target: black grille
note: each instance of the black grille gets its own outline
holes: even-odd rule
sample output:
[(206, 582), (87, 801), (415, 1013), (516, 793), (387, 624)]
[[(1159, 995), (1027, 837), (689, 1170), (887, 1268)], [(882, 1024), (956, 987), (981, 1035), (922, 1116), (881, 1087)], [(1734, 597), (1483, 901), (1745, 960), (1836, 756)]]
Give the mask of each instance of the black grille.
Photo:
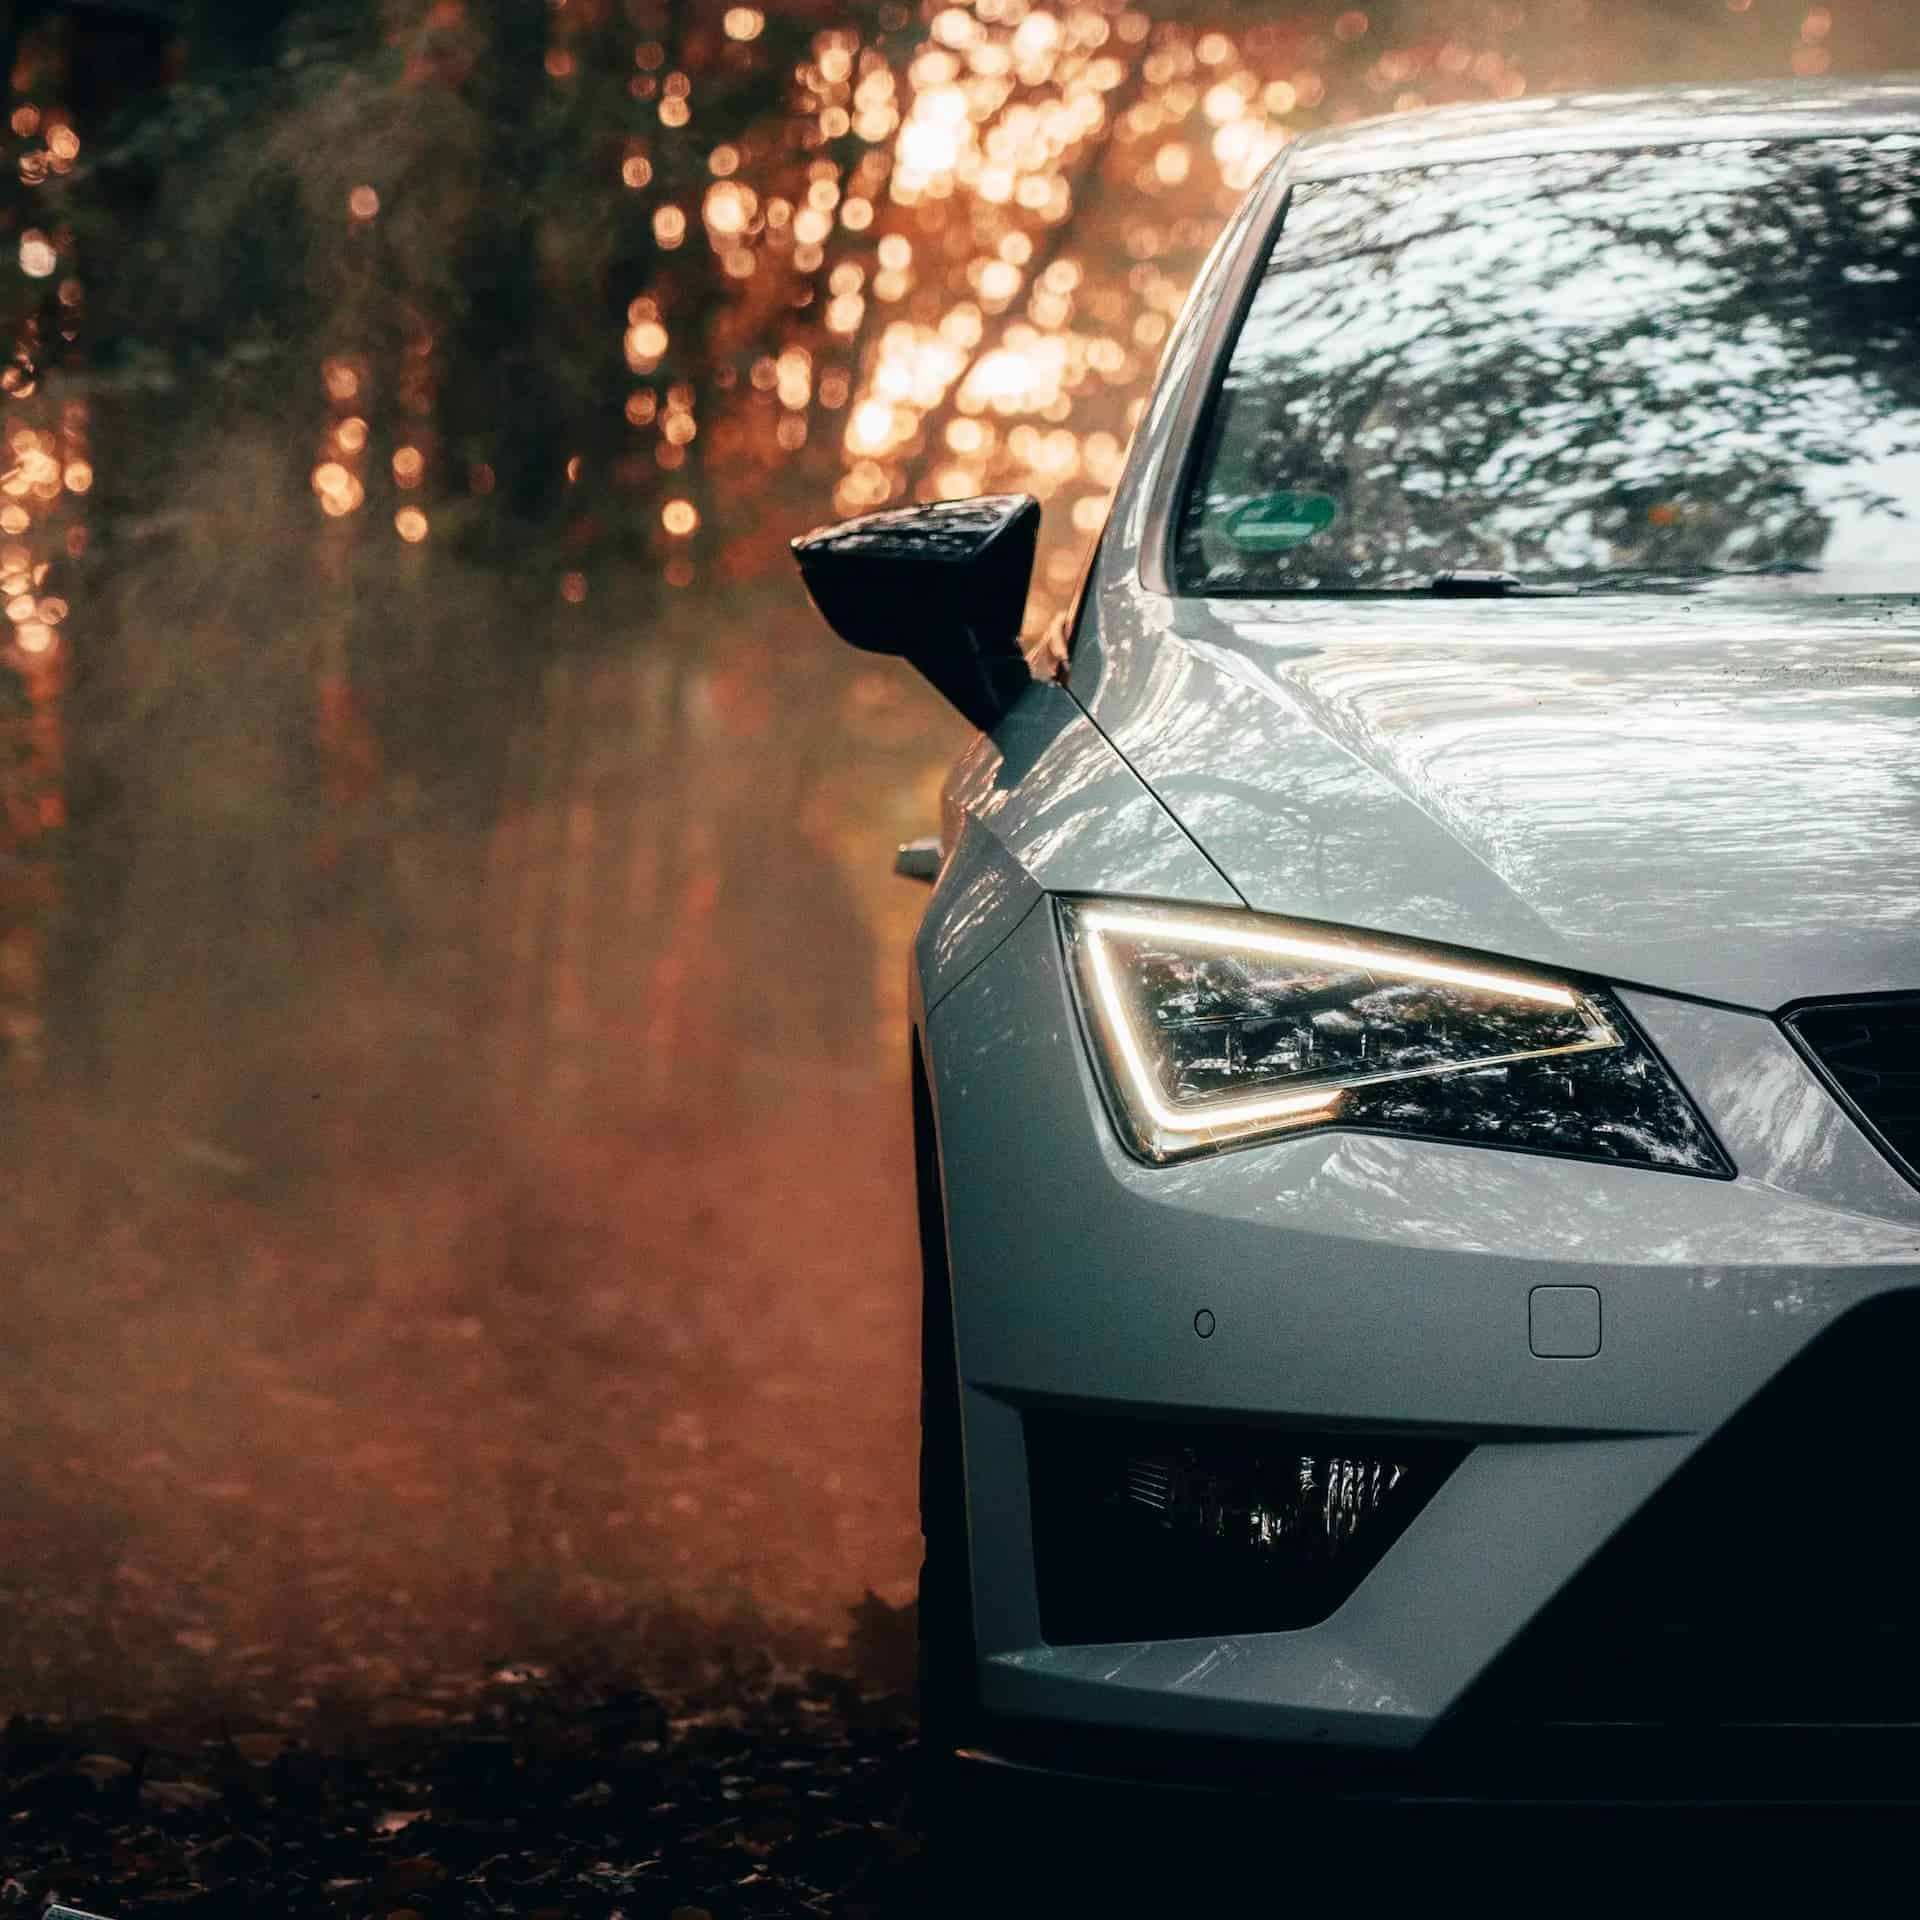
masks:
[(1787, 1016), (1785, 1025), (1862, 1125), (1908, 1177), (1920, 1184), (1920, 994), (1884, 999), (1809, 1005)]
[(1900, 1293), (1860, 1305), (1832, 1326), (1712, 1438), (1541, 1614), (1456, 1711), (1456, 1725), (1484, 1730), (1495, 1724), (1657, 1725), (1700, 1728), (1791, 1726), (1885, 1727), (1920, 1724), (1919, 1511), (1914, 1498), (1915, 1374), (1920, 1365), (1920, 1294)]
[(1207, 1422), (1169, 1423), (1047, 1410), (1025, 1417), (1042, 1632), (1054, 1645), (1301, 1628), (1325, 1618), (1344, 1600), (1418, 1511), (1465, 1450), (1422, 1442)]

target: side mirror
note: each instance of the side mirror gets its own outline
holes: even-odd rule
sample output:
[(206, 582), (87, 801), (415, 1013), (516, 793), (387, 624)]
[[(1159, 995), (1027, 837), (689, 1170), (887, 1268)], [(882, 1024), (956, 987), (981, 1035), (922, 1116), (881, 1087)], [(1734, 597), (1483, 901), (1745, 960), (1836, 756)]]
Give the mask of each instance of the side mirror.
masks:
[(1037, 499), (1025, 494), (990, 496), (883, 511), (815, 531), (792, 542), (807, 591), (836, 634), (859, 649), (907, 658), (976, 728), (992, 728), (1031, 679), (1018, 639), (1035, 556), (1040, 509)]

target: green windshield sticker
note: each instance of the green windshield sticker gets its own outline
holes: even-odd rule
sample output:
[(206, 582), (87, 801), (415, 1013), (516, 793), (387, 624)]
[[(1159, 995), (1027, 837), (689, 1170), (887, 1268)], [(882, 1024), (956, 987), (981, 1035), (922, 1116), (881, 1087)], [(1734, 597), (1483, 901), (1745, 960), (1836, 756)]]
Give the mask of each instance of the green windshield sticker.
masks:
[(1227, 537), (1242, 550), (1261, 552), (1286, 550), (1306, 541), (1328, 528), (1339, 515), (1338, 503), (1328, 495), (1311, 492), (1281, 492), (1256, 499), (1239, 508), (1227, 522)]

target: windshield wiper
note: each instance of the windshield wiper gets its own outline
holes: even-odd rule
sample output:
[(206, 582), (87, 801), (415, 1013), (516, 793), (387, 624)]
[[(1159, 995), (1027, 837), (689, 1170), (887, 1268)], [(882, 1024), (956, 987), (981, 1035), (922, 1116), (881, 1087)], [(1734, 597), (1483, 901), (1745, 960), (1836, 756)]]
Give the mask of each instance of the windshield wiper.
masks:
[(1648, 592), (1685, 593), (1715, 583), (1817, 575), (1821, 569), (1797, 562), (1778, 562), (1759, 567), (1719, 568), (1708, 566), (1616, 569), (1584, 575), (1576, 581), (1528, 582), (1513, 573), (1493, 570), (1447, 569), (1433, 574), (1427, 589), (1434, 596), (1464, 598), (1557, 597), (1596, 593)]
[(1768, 580), (1788, 575), (1816, 576), (1822, 570), (1793, 562), (1759, 568), (1721, 569), (1709, 567), (1645, 569), (1624, 568), (1533, 582), (1506, 571), (1448, 568), (1430, 575), (1425, 585), (1389, 584), (1293, 586), (1276, 581), (1209, 580), (1191, 589), (1202, 597), (1269, 601), (1319, 599), (1373, 600), (1424, 597), (1456, 598), (1573, 597), (1600, 594), (1689, 594), (1718, 583)]
[(1446, 569), (1434, 574), (1429, 583), (1429, 591), (1439, 597), (1476, 598), (1531, 597), (1563, 597), (1577, 594), (1581, 590), (1573, 584), (1527, 584), (1516, 575), (1506, 572), (1468, 569)]

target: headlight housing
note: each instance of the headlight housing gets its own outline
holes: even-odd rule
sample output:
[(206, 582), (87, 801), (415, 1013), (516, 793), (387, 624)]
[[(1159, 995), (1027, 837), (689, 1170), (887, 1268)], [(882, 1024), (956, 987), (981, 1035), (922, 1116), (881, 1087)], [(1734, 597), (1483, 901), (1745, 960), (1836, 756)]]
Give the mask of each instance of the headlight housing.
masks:
[(1109, 1105), (1131, 1149), (1156, 1164), (1325, 1126), (1359, 1128), (1540, 1151), (1725, 1177), (1733, 1170), (1678, 1084), (1603, 990), (1438, 950), (1250, 914), (1085, 899), (1059, 902), (1060, 919), (1082, 1012)]

